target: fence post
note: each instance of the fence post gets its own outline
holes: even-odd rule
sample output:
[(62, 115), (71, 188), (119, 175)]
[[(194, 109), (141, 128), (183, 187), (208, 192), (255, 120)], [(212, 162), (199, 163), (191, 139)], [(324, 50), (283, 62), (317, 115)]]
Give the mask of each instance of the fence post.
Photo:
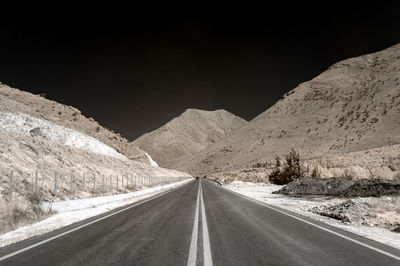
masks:
[(104, 187), (105, 189), (104, 184), (104, 173), (102, 176), (102, 191), (104, 194), (105, 190)]
[(9, 202), (11, 202), (13, 197), (14, 184), (13, 183), (13, 170), (11, 170), (9, 178), (10, 179), (9, 192)]
[(116, 175), (116, 191), (118, 194), (118, 175)]
[(35, 174), (35, 194), (39, 193), (38, 192), (38, 169)]
[(74, 193), (73, 180), (73, 170), (70, 177), (70, 191), (72, 195)]
[(82, 190), (85, 191), (85, 173), (83, 173), (83, 179)]
[(122, 181), (121, 179), (122, 186), (122, 190), (124, 187), (124, 175), (122, 175), (121, 177)]
[(110, 180), (109, 184), (110, 182), (109, 191), (112, 192), (112, 176), (110, 173)]
[(54, 196), (58, 195), (57, 194), (57, 171), (55, 171), (55, 175), (54, 186)]
[(93, 187), (93, 191), (95, 191), (96, 187), (96, 175), (97, 174), (93, 173), (94, 180)]

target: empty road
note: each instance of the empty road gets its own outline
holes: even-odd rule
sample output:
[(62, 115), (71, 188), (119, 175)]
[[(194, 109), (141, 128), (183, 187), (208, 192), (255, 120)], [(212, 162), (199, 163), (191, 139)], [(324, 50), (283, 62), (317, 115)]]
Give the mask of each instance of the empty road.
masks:
[(196, 180), (176, 189), (55, 231), (0, 249), (0, 265), (7, 265), (228, 265), (400, 265), (400, 254), (398, 250), (352, 234), (282, 210), (278, 208), (259, 203), (226, 190), (207, 180)]

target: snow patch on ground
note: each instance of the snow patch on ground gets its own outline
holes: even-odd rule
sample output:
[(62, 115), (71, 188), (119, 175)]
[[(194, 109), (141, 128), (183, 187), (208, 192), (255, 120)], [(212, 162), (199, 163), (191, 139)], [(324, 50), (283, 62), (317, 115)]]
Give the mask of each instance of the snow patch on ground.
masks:
[(57, 210), (58, 213), (44, 220), (32, 225), (21, 227), (15, 230), (2, 235), (0, 235), (0, 247), (2, 247), (39, 235), (55, 230), (60, 228), (83, 220), (106, 212), (116, 208), (136, 202), (143, 199), (148, 198), (154, 195), (183, 185), (193, 180), (193, 179), (186, 180), (171, 184), (154, 187), (130, 193), (103, 197), (64, 201), (53, 203), (52, 210)]
[(13, 132), (21, 134), (25, 134), (33, 136), (38, 136), (57, 143), (82, 149), (91, 152), (110, 156), (121, 159), (126, 159), (126, 157), (107, 145), (101, 142), (96, 139), (69, 128), (55, 124), (49, 121), (30, 116), (22, 113), (0, 113), (0, 128)]
[(150, 162), (151, 165), (157, 167), (158, 167), (158, 165), (147, 152), (145, 154)]
[(278, 194), (272, 194), (272, 192), (279, 190), (282, 186), (270, 184), (255, 183), (235, 181), (235, 182), (225, 186), (225, 188), (271, 205), (277, 206), (302, 215), (328, 224), (365, 237), (398, 249), (400, 249), (400, 234), (391, 231), (385, 228), (372, 226), (348, 224), (335, 219), (330, 218), (316, 214), (310, 211), (311, 208), (318, 207), (328, 204), (339, 204), (345, 201), (345, 199), (337, 198), (318, 197), (310, 198), (293, 198)]

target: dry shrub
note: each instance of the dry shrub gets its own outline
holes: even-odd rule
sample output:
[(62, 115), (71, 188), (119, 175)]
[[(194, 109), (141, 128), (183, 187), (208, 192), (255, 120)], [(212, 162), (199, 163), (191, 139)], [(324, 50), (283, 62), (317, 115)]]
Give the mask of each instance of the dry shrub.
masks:
[(41, 207), (41, 205), (43, 201), (43, 194), (39, 192), (28, 192), (26, 196), (29, 206), (29, 207), (36, 216), (38, 218), (40, 218), (43, 213), (43, 211)]
[(5, 214), (5, 216), (1, 217), (0, 222), (0, 232), (1, 234), (13, 230), (18, 227), (18, 225), (26, 221), (26, 211), (24, 207), (19, 203), (13, 203), (15, 204), (10, 204), (7, 208)]
[(394, 180), (400, 180), (400, 173), (398, 173), (394, 176)]
[(6, 218), (6, 222), (11, 226), (14, 227), (25, 220), (26, 220), (26, 210), (19, 204), (13, 204), (8, 211)]
[(24, 225), (41, 220), (44, 215), (51, 212), (51, 209), (45, 212), (41, 207), (44, 197), (42, 193), (38, 192), (27, 192), (23, 200), (15, 200), (15, 202), (9, 204), (6, 211), (5, 216), (0, 219), (0, 233), (4, 233), (15, 229), (20, 226)]
[(270, 182), (276, 184), (282, 185), (287, 184), (300, 177), (304, 175), (304, 170), (301, 164), (301, 158), (299, 153), (296, 149), (291, 149), (289, 154), (285, 155), (285, 161), (283, 166), (278, 155), (276, 158), (276, 162), (275, 167), (269, 177)]
[(315, 166), (313, 169), (312, 174), (311, 172), (311, 177), (316, 178), (322, 177), (321, 176), (320, 170), (318, 166)]

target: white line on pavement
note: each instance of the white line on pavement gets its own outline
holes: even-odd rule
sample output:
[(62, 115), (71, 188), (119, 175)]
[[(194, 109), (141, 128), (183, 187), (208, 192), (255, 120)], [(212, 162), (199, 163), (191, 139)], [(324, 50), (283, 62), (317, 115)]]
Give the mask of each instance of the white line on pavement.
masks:
[(200, 184), (199, 184), (195, 213), (194, 223), (193, 226), (193, 230), (191, 240), (190, 248), (189, 252), (189, 256), (187, 265), (190, 266), (194, 266), (196, 265), (197, 251), (198, 228), (199, 222), (199, 212)]
[[(143, 201), (125, 208), (95, 220), (74, 228), (72, 229), (44, 240), (31, 245), (16, 251), (8, 254), (4, 256), (0, 257), (0, 261), (2, 261), (9, 258), (19, 254), (36, 247), (46, 243), (63, 236), (73, 232), (90, 225), (100, 221), (108, 218), (122, 212), (140, 205), (169, 193), (176, 190), (177, 188), (170, 190), (160, 194), (152, 197)], [(178, 187), (179, 188), (182, 186)]]
[(393, 254), (372, 246), (364, 243), (342, 234), (329, 229), (323, 227), (306, 220), (290, 214), (271, 206), (266, 203), (260, 201), (241, 194), (237, 192), (224, 188), (221, 189), (223, 189), (230, 192), (235, 194), (241, 197), (254, 202), (258, 204), (288, 216), (308, 224), (325, 231), (335, 235), (342, 238), (358, 244), (365, 247), (392, 258), (400, 261), (400, 257)]
[[(202, 208), (201, 206), (202, 216), (202, 220), (203, 240), (203, 247), (204, 265), (207, 266), (212, 266), (213, 264), (212, 260), (210, 244), (209, 237), (207, 222), (205, 211), (205, 207), (203, 197), (202, 188), (201, 190), (201, 202)], [(200, 189), (201, 187), (201, 182), (200, 184)]]

